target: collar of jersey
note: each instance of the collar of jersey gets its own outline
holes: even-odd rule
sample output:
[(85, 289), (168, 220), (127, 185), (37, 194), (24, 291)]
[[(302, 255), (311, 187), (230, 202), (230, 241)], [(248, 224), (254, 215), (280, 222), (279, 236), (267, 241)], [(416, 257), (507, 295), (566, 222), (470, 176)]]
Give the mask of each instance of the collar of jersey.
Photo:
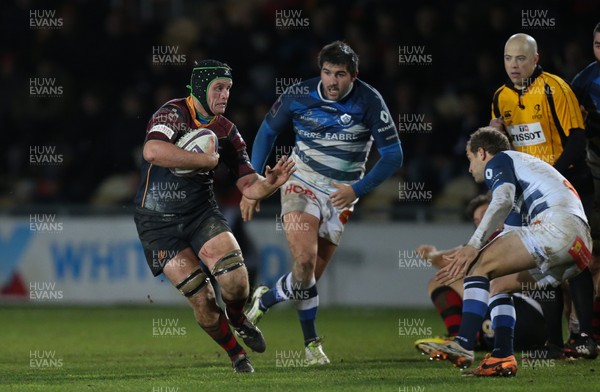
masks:
[(194, 105), (193, 98), (192, 96), (188, 96), (185, 101), (188, 108), (192, 116), (194, 123), (198, 128), (203, 127), (203, 128), (215, 122), (218, 116), (213, 116), (210, 120), (209, 122), (204, 124), (199, 121), (198, 118)]
[(521, 95), (525, 93), (529, 86), (531, 86), (542, 73), (543, 71), (542, 67), (540, 65), (536, 65), (536, 67), (534, 71), (530, 77), (526, 79), (524, 85), (522, 89), (517, 89), (514, 85), (514, 84), (510, 79), (506, 85), (511, 89), (517, 92)]
[(352, 86), (345, 95), (338, 100), (337, 101), (325, 99), (321, 93), (321, 91), (322, 81), (319, 81), (317, 87), (317, 92), (321, 100), (325, 102), (332, 103), (339, 102), (346, 98), (352, 91), (354, 87), (354, 83), (353, 81)]

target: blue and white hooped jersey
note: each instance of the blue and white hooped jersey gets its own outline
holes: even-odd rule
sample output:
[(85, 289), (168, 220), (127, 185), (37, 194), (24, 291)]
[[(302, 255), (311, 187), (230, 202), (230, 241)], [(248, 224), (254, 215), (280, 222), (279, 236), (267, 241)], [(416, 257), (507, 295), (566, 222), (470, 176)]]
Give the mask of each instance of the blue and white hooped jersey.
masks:
[(311, 182), (317, 180), (311, 176), (347, 183), (359, 180), (365, 174), (365, 166), (373, 141), (380, 148), (400, 143), (395, 123), (380, 94), (372, 87), (363, 81), (356, 79), (352, 88), (347, 95), (338, 101), (331, 101), (324, 98), (321, 93), (321, 79), (317, 77), (290, 87), (278, 98), (265, 118), (266, 125), (278, 133), (293, 126), (295, 134), (295, 143), (293, 157), (297, 163), (297, 175)]
[(536, 216), (543, 211), (557, 209), (563, 212), (570, 213), (579, 217), (587, 223), (587, 219), (582, 205), (577, 193), (571, 184), (557, 171), (549, 164), (531, 155), (515, 151), (504, 151), (497, 154), (485, 165), (485, 182), (492, 192), (501, 185), (506, 183), (513, 184), (515, 188), (514, 212), (520, 213), (524, 220), (524, 224), (534, 221)]

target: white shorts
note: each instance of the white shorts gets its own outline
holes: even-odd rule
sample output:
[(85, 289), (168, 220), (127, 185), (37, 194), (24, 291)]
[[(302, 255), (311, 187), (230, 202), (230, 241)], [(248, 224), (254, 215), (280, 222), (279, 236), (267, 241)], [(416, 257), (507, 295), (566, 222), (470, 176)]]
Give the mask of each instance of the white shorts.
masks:
[(294, 176), (292, 176), (280, 189), (281, 195), (282, 217), (290, 212), (296, 211), (305, 212), (316, 217), (320, 220), (319, 233), (319, 237), (324, 238), (336, 245), (339, 245), (345, 225), (354, 208), (354, 204), (342, 211), (333, 206), (326, 191), (322, 188), (313, 186)]
[(515, 230), (519, 235), (524, 245), (534, 258), (539, 267), (529, 270), (532, 277), (539, 283), (543, 285), (549, 284), (556, 287), (564, 280), (574, 277), (588, 266), (591, 260), (592, 241), (588, 225), (580, 218), (568, 213), (553, 212), (546, 210), (538, 215), (530, 225)]

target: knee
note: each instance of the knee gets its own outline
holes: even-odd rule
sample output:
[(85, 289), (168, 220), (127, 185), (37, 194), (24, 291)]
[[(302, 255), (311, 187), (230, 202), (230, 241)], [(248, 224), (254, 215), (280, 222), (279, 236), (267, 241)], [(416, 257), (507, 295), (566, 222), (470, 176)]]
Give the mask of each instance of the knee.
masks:
[(307, 285), (312, 281), (314, 274), (314, 268), (311, 268), (311, 266), (306, 264), (295, 264), (292, 270), (292, 276), (295, 281), (301, 282), (305, 285)]
[(219, 321), (220, 313), (217, 311), (209, 311), (211, 312), (203, 311), (199, 311), (194, 308), (194, 314), (196, 321), (202, 327), (215, 325)]
[(245, 267), (243, 268), (239, 268), (226, 274), (220, 275), (217, 279), (221, 288), (221, 293), (229, 300), (235, 300), (248, 297), (249, 293), (248, 273)]
[(479, 259), (471, 269), (467, 272), (466, 276), (481, 276), (485, 277), (489, 279), (493, 272), (493, 266), (487, 260), (484, 252)]
[(217, 261), (211, 271), (212, 275), (217, 279), (221, 288), (221, 293), (227, 297), (227, 299), (241, 299), (247, 297), (249, 293), (248, 273), (244, 263), (242, 252), (238, 249), (227, 254)]
[(303, 281), (309, 279), (315, 273), (316, 257), (317, 257), (316, 253), (305, 251), (301, 251), (294, 255), (294, 270), (299, 276), (295, 277)]
[(494, 280), (490, 281), (490, 297), (504, 292), (506, 288), (502, 285), (501, 281), (497, 280)]

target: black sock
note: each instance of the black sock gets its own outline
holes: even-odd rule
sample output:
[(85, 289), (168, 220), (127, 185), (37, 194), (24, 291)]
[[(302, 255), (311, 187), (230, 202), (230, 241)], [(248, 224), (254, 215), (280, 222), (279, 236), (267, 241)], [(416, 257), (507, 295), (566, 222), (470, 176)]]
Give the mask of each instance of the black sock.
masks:
[(593, 329), (592, 325), (593, 313), (594, 286), (592, 277), (588, 267), (577, 276), (569, 279), (569, 286), (574, 307), (579, 321), (580, 331), (585, 333), (589, 336), (593, 336)]
[(564, 345), (562, 333), (563, 301), (563, 294), (560, 286), (555, 288), (551, 287), (547, 287), (545, 290), (547, 294), (542, 297), (549, 298), (542, 301), (539, 301), (544, 313), (545, 324), (549, 343), (553, 344), (559, 347), (563, 347)]

